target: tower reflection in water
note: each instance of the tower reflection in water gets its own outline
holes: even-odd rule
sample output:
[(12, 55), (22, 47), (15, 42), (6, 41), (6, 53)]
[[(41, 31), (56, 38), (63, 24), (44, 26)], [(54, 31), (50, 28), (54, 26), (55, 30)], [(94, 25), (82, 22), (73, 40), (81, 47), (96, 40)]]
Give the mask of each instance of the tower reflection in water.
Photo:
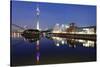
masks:
[(95, 47), (95, 41), (88, 40), (78, 39), (73, 39), (67, 38), (55, 37), (51, 37), (53, 40), (55, 44), (55, 45), (59, 47), (59, 46), (67, 44), (69, 47), (73, 47), (76, 48), (76, 46), (80, 44), (81, 45), (84, 47)]
[(40, 37), (28, 38), (24, 36), (24, 41), (27, 41), (31, 43), (36, 43), (35, 47), (36, 45), (36, 47), (35, 60), (37, 60), (33, 63), (38, 64), (40, 63), (40, 50), (39, 52), (40, 48), (39, 41)]
[(39, 64), (40, 57), (39, 46), (40, 48), (39, 43), (39, 39), (36, 43), (36, 64)]

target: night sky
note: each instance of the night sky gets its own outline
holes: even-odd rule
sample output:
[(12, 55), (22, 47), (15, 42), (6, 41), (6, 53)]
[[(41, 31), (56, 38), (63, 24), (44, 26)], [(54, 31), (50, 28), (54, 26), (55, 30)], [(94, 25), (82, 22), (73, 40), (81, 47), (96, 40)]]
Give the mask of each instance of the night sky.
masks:
[(67, 4), (47, 3), (33, 2), (17, 1), (12, 1), (12, 15), (11, 13), (12, 19), (12, 23), (23, 27), (26, 25), (29, 27), (27, 28), (34, 28), (36, 25), (36, 4), (39, 4), (40, 10), (40, 15), (39, 19), (40, 23), (40, 27), (41, 29), (50, 28), (54, 27), (56, 23), (63, 24), (68, 24), (72, 22), (74, 22), (78, 25), (76, 26), (87, 26), (96, 25), (96, 6), (79, 5)]

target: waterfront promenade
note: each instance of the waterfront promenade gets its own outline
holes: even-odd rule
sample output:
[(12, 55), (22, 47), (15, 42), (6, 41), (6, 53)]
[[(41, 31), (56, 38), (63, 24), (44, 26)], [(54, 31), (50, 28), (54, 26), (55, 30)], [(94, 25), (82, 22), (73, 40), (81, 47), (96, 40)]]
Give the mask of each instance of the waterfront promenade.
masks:
[(92, 40), (96, 41), (96, 34), (76, 34), (64, 33), (50, 33), (50, 35), (58, 37), (63, 37), (75, 39), (83, 39)]

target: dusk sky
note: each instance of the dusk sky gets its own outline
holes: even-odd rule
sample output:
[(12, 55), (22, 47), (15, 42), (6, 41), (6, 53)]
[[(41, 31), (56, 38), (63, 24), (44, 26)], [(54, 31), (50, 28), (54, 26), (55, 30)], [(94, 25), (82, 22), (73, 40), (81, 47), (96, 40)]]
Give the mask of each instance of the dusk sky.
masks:
[(12, 1), (12, 23), (23, 27), (25, 25), (27, 25), (29, 29), (30, 28), (34, 28), (36, 25), (35, 18), (36, 20), (36, 4), (39, 4), (40, 12), (40, 17), (39, 19), (40, 23), (40, 27), (41, 29), (50, 28), (54, 27), (56, 23), (63, 24), (68, 24), (72, 22), (74, 22), (78, 25), (76, 26), (85, 26), (96, 25), (96, 6), (89, 6), (83, 5), (85, 6), (80, 5), (66, 4), (45, 3), (32, 2), (18, 1)]

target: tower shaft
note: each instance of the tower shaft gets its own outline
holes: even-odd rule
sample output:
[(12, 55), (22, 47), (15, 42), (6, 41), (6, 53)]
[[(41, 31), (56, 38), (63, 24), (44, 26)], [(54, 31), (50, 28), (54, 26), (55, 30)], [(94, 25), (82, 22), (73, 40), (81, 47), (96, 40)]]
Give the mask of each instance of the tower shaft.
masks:
[(40, 12), (39, 5), (37, 3), (36, 13), (37, 19), (36, 24), (37, 22), (36, 29), (40, 30), (38, 29), (40, 29), (39, 26), (39, 20)]

